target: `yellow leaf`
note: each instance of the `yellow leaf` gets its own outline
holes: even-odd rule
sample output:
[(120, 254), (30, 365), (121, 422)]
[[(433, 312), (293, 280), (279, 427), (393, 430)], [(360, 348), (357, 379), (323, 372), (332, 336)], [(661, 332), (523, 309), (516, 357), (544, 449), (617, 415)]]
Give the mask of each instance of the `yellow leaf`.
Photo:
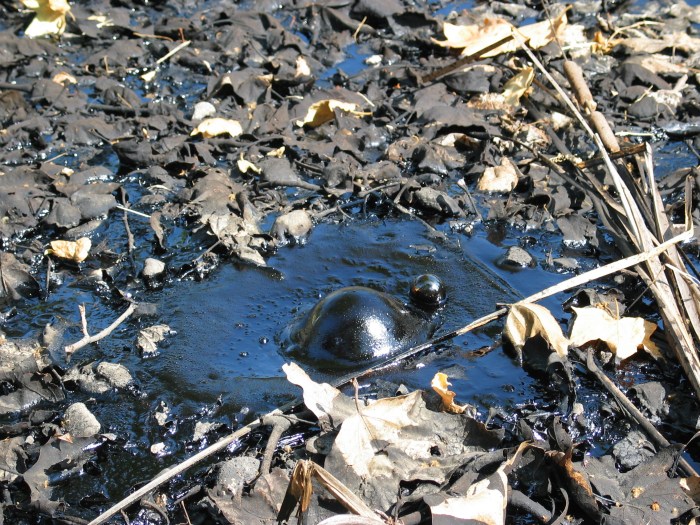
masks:
[(564, 335), (558, 322), (546, 308), (540, 305), (529, 303), (517, 303), (512, 305), (508, 314), (504, 331), (504, 336), (511, 341), (516, 350), (520, 353), (525, 343), (530, 339), (538, 335), (544, 338), (559, 356), (567, 357), (569, 341)]
[(315, 103), (310, 106), (304, 119), (296, 121), (297, 126), (302, 127), (305, 125), (312, 127), (317, 127), (333, 119), (335, 110), (342, 111), (357, 116), (365, 116), (369, 113), (358, 111), (356, 104), (333, 99), (325, 99)]
[(286, 149), (285, 146), (282, 146), (278, 148), (270, 151), (266, 154), (267, 157), (271, 157), (280, 158), (284, 155)]
[(237, 163), (237, 167), (241, 173), (247, 173), (249, 170), (255, 173), (260, 174), (262, 170), (257, 166), (251, 162), (243, 158), (243, 154), (241, 152), (241, 156)]
[(70, 7), (66, 0), (21, 0), (23, 5), (27, 8), (36, 12), (35, 16), (28, 27), (25, 30), (25, 36), (32, 38), (47, 36), (59, 36), (64, 32), (66, 23), (66, 14), (70, 11)]
[(661, 354), (656, 344), (651, 341), (651, 336), (657, 328), (656, 324), (637, 317), (625, 317), (617, 319), (603, 309), (594, 307), (577, 308), (573, 307), (576, 316), (571, 329), (570, 341), (573, 346), (581, 346), (592, 341), (600, 340), (606, 343), (619, 360), (624, 360), (636, 353), (639, 348), (644, 349), (655, 358), (660, 358)]
[(77, 82), (76, 78), (68, 73), (64, 72), (58, 72), (53, 76), (51, 80), (56, 83), (62, 85), (72, 84), (76, 84)]
[(556, 34), (563, 30), (567, 23), (565, 11), (554, 19), (526, 25), (516, 28), (504, 19), (485, 19), (479, 24), (460, 26), (448, 23), (443, 24), (443, 30), (446, 40), (440, 41), (432, 39), (435, 44), (445, 47), (463, 49), (462, 56), (473, 55), (485, 58), (516, 51), (519, 47), (517, 42), (512, 39), (488, 51), (483, 51), (511, 35), (513, 31), (517, 31), (521, 38), (525, 39), (531, 48), (538, 49), (544, 46), (553, 40)]
[(525, 67), (505, 84), (503, 95), (505, 103), (511, 106), (516, 106), (520, 105), (520, 99), (530, 87), (534, 78), (534, 71), (532, 67)]
[(431, 382), (431, 386), (435, 392), (439, 394), (442, 399), (445, 410), (452, 413), (464, 413), (469, 408), (469, 404), (461, 406), (454, 403), (454, 399), (456, 395), (455, 392), (448, 390), (448, 386), (452, 385), (447, 381), (448, 377), (445, 373), (437, 372)]
[(58, 240), (50, 242), (50, 248), (46, 250), (45, 254), (51, 254), (64, 259), (70, 260), (77, 263), (84, 261), (88, 256), (91, 245), (91, 240), (86, 237), (74, 241)]
[(492, 192), (507, 193), (513, 190), (516, 186), (518, 182), (518, 172), (515, 166), (507, 157), (503, 157), (500, 166), (494, 167), (487, 167), (478, 182), (477, 187), (478, 191), (487, 191)]
[(311, 75), (311, 71), (309, 66), (306, 60), (303, 56), (299, 55), (296, 60), (295, 67), (295, 78), (309, 76)]
[(199, 134), (206, 138), (227, 134), (233, 138), (239, 136), (243, 132), (241, 124), (235, 120), (216, 117), (206, 119), (199, 123), (197, 127), (191, 132), (191, 136)]

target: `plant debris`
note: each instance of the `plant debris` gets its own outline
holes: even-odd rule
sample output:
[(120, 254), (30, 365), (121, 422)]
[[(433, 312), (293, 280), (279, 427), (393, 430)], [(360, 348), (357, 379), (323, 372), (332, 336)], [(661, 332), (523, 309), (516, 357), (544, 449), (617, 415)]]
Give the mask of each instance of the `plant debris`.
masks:
[[(107, 3), (69, 4), (61, 0), (24, 0), (0, 6), (0, 387), (0, 480), (4, 494), (0, 522), (103, 522), (120, 511), (133, 523), (256, 523), (361, 519), (363, 523), (692, 523), (696, 519), (700, 481), (693, 465), (700, 390), (700, 285), (693, 264), (698, 260), (698, 74), (700, 8), (682, 3), (476, 3), (467, 10), (447, 2), (225, 3)], [(211, 401), (173, 371), (179, 365), (171, 351), (183, 338), (173, 319), (191, 313), (159, 308), (163, 295), (202, 282), (231, 262), (241, 282), (252, 274), (286, 279), (271, 263), (277, 255), (305, 249), (325, 224), (367, 219), (415, 221), (429, 233), (399, 257), (436, 265), (436, 245), (464, 256), (462, 247), (488, 243), (485, 275), (499, 287), (528, 291), (476, 321), (468, 297), (451, 298), (464, 315), (462, 328), (443, 327), (429, 340), (354, 375), (324, 382), (292, 362), (283, 367), (289, 383), (302, 388), (302, 398), (266, 415), (230, 412), (223, 390)], [(265, 368), (254, 382), (246, 374), (265, 359), (249, 360), (252, 351), (276, 346), (279, 334), (265, 334), (255, 346), (226, 342), (242, 364), (232, 371), (215, 362), (205, 382), (227, 381), (262, 404), (288, 399), (293, 388)], [(493, 392), (470, 391), (464, 364), (485, 362), (502, 349), (500, 333), (522, 379), (514, 380), (491, 368)], [(416, 378), (425, 365), (441, 369), (413, 391), (386, 380), (397, 363)], [(266, 312), (265, 290), (244, 314), (216, 313), (245, 332)], [(388, 272), (352, 255), (347, 259), (366, 275), (376, 289)], [(215, 453), (215, 465), (179, 479), (173, 477)], [(490, 396), (501, 389), (521, 398), (510, 407), (498, 406)], [(503, 328), (485, 329), (467, 340), (458, 338), (505, 316)], [(195, 409), (178, 407), (186, 390), (201, 403)], [(151, 379), (168, 376), (173, 391), (158, 391)], [(329, 262), (326, 293), (340, 281)], [(195, 346), (185, 367), (203, 366)], [(180, 463), (136, 489), (172, 461)], [(531, 290), (543, 273), (543, 291)], [(301, 310), (298, 292), (289, 310)]]

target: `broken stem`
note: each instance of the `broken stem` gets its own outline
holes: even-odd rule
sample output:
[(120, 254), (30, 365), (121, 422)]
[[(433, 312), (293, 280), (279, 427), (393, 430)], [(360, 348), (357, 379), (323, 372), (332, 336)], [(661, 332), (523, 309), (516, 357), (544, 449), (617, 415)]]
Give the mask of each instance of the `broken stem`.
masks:
[(109, 326), (97, 334), (89, 337), (87, 330), (87, 322), (85, 319), (85, 310), (84, 305), (80, 305), (79, 307), (83, 321), (83, 332), (85, 335), (82, 339), (65, 347), (64, 351), (69, 355), (81, 348), (87, 345), (100, 340), (109, 335), (135, 311), (137, 306), (136, 303), (131, 303), (127, 310)]

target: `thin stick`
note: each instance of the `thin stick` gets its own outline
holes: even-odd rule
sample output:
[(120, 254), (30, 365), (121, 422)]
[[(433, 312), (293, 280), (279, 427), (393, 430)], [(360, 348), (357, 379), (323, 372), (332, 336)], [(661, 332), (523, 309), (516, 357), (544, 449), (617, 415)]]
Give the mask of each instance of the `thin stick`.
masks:
[(124, 206), (118, 205), (114, 207), (125, 212), (131, 213), (145, 218), (150, 219), (151, 216), (147, 214), (128, 208)]
[(168, 53), (156, 61), (156, 65), (159, 65), (170, 58), (184, 48), (190, 45), (192, 41), (185, 41), (181, 43)]
[(81, 319), (82, 334), (83, 333), (85, 338), (89, 338), (90, 336), (88, 331), (87, 324), (85, 305), (81, 304), (78, 306)]
[[(581, 361), (585, 362), (588, 369), (608, 391), (615, 399), (624, 411), (639, 424), (646, 433), (658, 447), (666, 448), (671, 444), (654, 426), (644, 415), (600, 368), (596, 365), (591, 349), (585, 355), (581, 350), (573, 349)], [(681, 457), (679, 463), (686, 476), (699, 476), (695, 470), (685, 459)]]
[[(85, 336), (80, 340), (72, 344), (65, 346), (64, 351), (69, 355), (81, 348), (87, 345), (100, 340), (109, 335), (136, 310), (137, 304), (135, 303), (131, 303), (127, 310), (109, 326), (97, 334), (92, 336), (87, 335), (87, 326), (86, 321), (83, 325)], [(84, 319), (84, 307), (82, 305), (78, 308), (82, 308), (81, 315)]]
[(235, 441), (245, 436), (260, 425), (260, 419), (258, 419), (196, 454), (183, 462), (164, 472), (142, 487), (119, 502), (90, 522), (88, 525), (98, 525), (103, 523), (119, 511), (137, 501), (151, 491), (207, 457), (218, 451), (222, 450)]
[(122, 204), (121, 208), (124, 212), (123, 216), (123, 220), (127, 237), (127, 250), (130, 255), (133, 253), (135, 245), (135, 241), (129, 225), (128, 218), (128, 209), (126, 199), (126, 195), (124, 189), (120, 188)]

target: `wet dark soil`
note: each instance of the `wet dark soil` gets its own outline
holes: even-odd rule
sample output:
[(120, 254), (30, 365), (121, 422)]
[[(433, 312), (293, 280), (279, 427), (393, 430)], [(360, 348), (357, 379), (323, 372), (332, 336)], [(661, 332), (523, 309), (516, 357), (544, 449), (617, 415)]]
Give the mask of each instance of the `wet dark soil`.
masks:
[[(36, 364), (25, 355), (0, 377), (0, 438), (6, 439), (2, 510), (9, 524), (92, 518), (164, 469), (299, 395), (283, 374), (288, 328), (326, 294), (346, 286), (368, 286), (407, 301), (412, 277), (431, 272), (446, 282), (448, 301), (439, 313), (437, 337), (576, 274), (615, 260), (621, 255), (612, 233), (604, 229), (582, 183), (551, 168), (557, 152), (550, 115), (562, 110), (548, 88), (537, 82), (512, 105), (482, 97), (486, 93), (499, 94), (528, 60), (520, 51), (478, 60), (464, 70), (429, 77), (458, 59), (458, 51), (437, 47), (445, 21), (463, 25), (498, 15), (519, 26), (547, 19), (543, 5), (428, 2), (249, 2), (231, 6), (215, 0), (203, 4), (185, 1), (167, 3), (99, 2), (74, 4), (61, 37), (30, 39), (23, 33), (33, 15), (0, 1), (0, 260), (1, 342), (36, 344)], [(649, 140), (663, 194), (677, 211), (686, 174), (695, 178), (697, 90), (695, 42), (700, 12), (682, 3), (675, 9), (650, 3), (592, 5), (582, 2), (569, 9), (569, 23), (586, 35), (586, 50), (575, 58), (584, 65), (597, 101), (628, 147)], [(636, 428), (575, 358), (562, 376), (525, 364), (501, 340), (502, 324), (491, 324), (374, 374), (361, 386), (363, 396), (391, 395), (400, 384), (410, 391), (426, 389), (437, 372), (446, 372), (459, 401), (473, 405), (476, 418), (504, 434), (503, 446), (565, 434), (576, 443), (578, 457), (610, 457), (611, 448)], [(674, 442), (691, 438), (698, 411), (690, 386), (677, 365), (639, 357), (605, 370)], [(639, 21), (659, 20), (690, 39), (680, 61), (665, 47), (655, 53), (677, 68), (635, 63), (643, 53), (629, 41), (592, 54), (596, 32), (632, 26), (624, 37), (662, 38)], [(590, 286), (616, 290), (630, 313), (658, 322), (658, 310), (640, 280), (629, 271)], [(140, 308), (105, 338), (67, 354), (65, 346), (83, 338), (80, 304), (91, 335), (112, 323), (132, 303)], [(65, 409), (83, 402), (100, 424), (99, 432), (71, 437)], [(170, 505), (187, 491), (216, 484), (206, 464), (168, 487)], [(51, 240), (91, 239), (88, 257), (70, 261), (47, 252)], [(571, 124), (557, 130), (576, 163), (592, 155), (591, 143)], [(504, 158), (514, 166), (515, 179), (507, 192), (479, 186), (487, 170), (504, 166)], [(203, 115), (239, 122), (241, 134), (206, 136), (194, 131)], [(260, 454), (267, 437), (262, 431), (216, 458)], [(354, 106), (331, 110), (326, 122), (302, 122), (313, 103), (330, 100)], [(564, 42), (553, 40), (537, 53), (560, 78)], [(196, 497), (192, 499), (193, 522), (228, 522)], [(576, 292), (560, 293), (542, 302), (563, 325), (569, 318), (562, 305)], [(664, 384), (663, 410), (644, 397), (642, 384)], [(301, 360), (313, 379), (332, 381), (339, 375)], [(123, 383), (99, 369), (100, 364), (122, 364), (128, 377)], [(676, 103), (664, 105), (643, 95), (652, 88)], [(147, 258), (163, 262), (163, 271), (144, 275)], [(166, 522), (141, 510), (132, 523)], [(298, 448), (313, 432), (304, 430), (287, 441)], [(161, 335), (144, 346), (142, 330), (154, 327)], [(686, 73), (682, 100), (668, 93)], [(692, 261), (699, 255), (696, 240), (685, 247)], [(519, 510), (512, 522), (531, 522), (534, 518)], [(684, 455), (693, 465), (698, 452), (693, 444)], [(585, 519), (578, 508), (569, 522)], [(37, 392), (31, 400), (16, 394)]]

